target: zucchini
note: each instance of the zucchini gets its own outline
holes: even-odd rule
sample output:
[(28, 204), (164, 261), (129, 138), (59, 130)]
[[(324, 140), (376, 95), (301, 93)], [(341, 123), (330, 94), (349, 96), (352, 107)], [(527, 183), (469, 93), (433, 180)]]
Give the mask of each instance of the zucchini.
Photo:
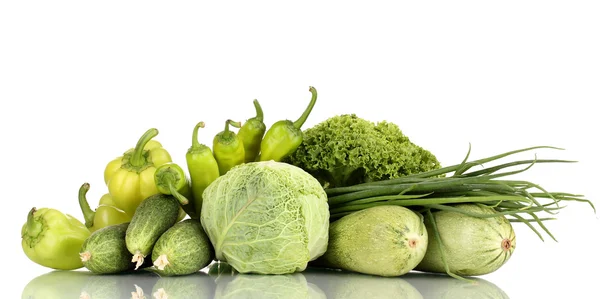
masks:
[(322, 266), (367, 274), (382, 276), (400, 276), (412, 270), (424, 257), (428, 242), (428, 233), (424, 225), (422, 216), (404, 207), (388, 205), (372, 207), (349, 214), (331, 223), (329, 230), (329, 238), (328, 247), (324, 255), (317, 260), (315, 264)]
[(420, 292), (424, 298), (440, 298), (483, 299), (509, 299), (509, 296), (498, 286), (488, 281), (481, 278), (472, 277), (468, 280), (459, 279), (449, 276), (430, 273), (416, 273), (413, 275), (408, 275), (403, 278)]
[[(429, 217), (426, 218), (425, 224), (429, 234), (432, 235), (425, 256), (416, 269), (423, 272), (442, 273), (447, 273), (444, 264), (444, 257), (448, 266), (450, 274), (465, 276), (474, 276), (487, 274), (493, 272), (502, 266), (511, 256), (515, 248), (515, 233), (507, 217), (501, 216), (483, 218), (465, 215), (461, 212), (441, 211), (436, 211), (431, 213), (441, 240), (442, 247), (435, 236), (433, 223)], [(454, 205), (454, 207), (468, 213), (487, 215), (497, 213), (494, 209), (490, 207), (471, 203)]]
[(302, 273), (311, 287), (315, 290), (319, 291), (323, 294), (323, 298), (332, 299), (376, 299), (380, 298), (417, 299), (443, 298), (448, 299), (471, 299), (480, 298), (489, 299), (485, 297), (446, 297), (442, 296), (432, 297), (424, 297), (420, 293), (406, 278), (412, 276), (410, 273), (401, 277), (382, 277), (351, 272), (332, 270), (326, 270), (314, 268), (310, 268)]
[(94, 232), (85, 240), (80, 251), (80, 256), (84, 266), (93, 273), (100, 274), (108, 274), (117, 273), (132, 269), (131, 261), (132, 255), (128, 250), (125, 241), (125, 236), (129, 223), (122, 223), (105, 227)]
[(151, 253), (154, 245), (160, 236), (177, 222), (180, 209), (179, 201), (172, 195), (157, 194), (147, 198), (138, 206), (126, 232), (126, 247), (133, 256), (131, 260), (135, 265), (136, 270), (144, 264), (145, 257)]
[(160, 236), (153, 249), (152, 254), (152, 260), (154, 260), (155, 271), (162, 276), (188, 275), (198, 271), (210, 264), (214, 257), (214, 251), (211, 243), (203, 229), (199, 220), (188, 219), (176, 224)]

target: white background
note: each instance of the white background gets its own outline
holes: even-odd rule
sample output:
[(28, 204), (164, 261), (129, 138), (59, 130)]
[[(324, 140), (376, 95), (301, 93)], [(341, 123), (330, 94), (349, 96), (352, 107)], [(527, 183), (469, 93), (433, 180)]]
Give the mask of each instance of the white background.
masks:
[[(30, 207), (52, 207), (81, 218), (76, 194), (83, 181), (92, 184), (88, 196), (93, 206), (106, 190), (102, 177), (106, 163), (134, 145), (141, 134), (152, 126), (160, 130), (157, 139), (170, 151), (174, 161), (185, 165), (185, 152), (190, 145), (193, 126), (202, 119), (208, 126), (201, 132), (200, 141), (209, 145), (228, 117), (241, 121), (253, 116), (252, 99), (257, 98), (264, 107), (267, 126), (280, 119), (296, 119), (310, 99), (309, 86), (317, 87), (319, 99), (304, 129), (337, 114), (352, 113), (373, 121), (384, 120), (394, 121), (412, 141), (434, 152), (445, 166), (461, 162), (470, 141), (474, 159), (519, 148), (542, 144), (564, 147), (565, 151), (537, 150), (538, 158), (566, 158), (580, 161), (570, 165), (538, 165), (521, 176), (554, 191), (582, 193), (600, 206), (598, 148), (598, 102), (600, 93), (600, 8), (597, 1), (413, 1), (401, 4), (379, 1), (332, 3), (310, 2), (286, 3), (255, 1), (210, 5), (184, 2), (62, 1), (3, 1), (0, 5), (0, 132), (2, 208), (3, 266), (13, 279), (2, 290), (6, 298), (17, 298), (30, 279), (49, 271), (29, 261), (20, 249), (20, 230)], [(505, 267), (483, 278), (501, 287), (511, 298), (593, 298), (599, 284), (600, 221), (586, 204), (570, 203), (559, 215), (558, 220), (547, 224), (559, 240), (542, 242), (525, 226), (516, 224), (517, 249)], [(520, 158), (533, 158), (533, 152)]]

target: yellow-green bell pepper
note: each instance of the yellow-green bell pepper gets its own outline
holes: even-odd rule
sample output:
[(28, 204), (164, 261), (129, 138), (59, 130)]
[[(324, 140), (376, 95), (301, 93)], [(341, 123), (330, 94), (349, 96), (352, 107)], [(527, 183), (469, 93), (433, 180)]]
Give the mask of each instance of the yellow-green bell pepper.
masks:
[(126, 213), (122, 210), (116, 207), (115, 206), (111, 195), (108, 193), (101, 197), (97, 208), (94, 212), (90, 207), (86, 198), (86, 193), (89, 191), (90, 187), (89, 183), (84, 183), (79, 190), (79, 203), (85, 220), (85, 224), (92, 233), (99, 229), (109, 226), (123, 223), (131, 221), (132, 216)]
[(83, 265), (79, 255), (80, 250), (84, 241), (89, 237), (90, 232), (83, 223), (68, 214), (64, 214), (57, 210), (49, 208), (32, 208), (28, 214), (27, 221), (22, 227), (21, 233), (22, 239), (22, 248), (27, 257), (34, 262), (45, 267), (61, 270), (72, 270), (81, 268)]
[(171, 157), (167, 150), (163, 148), (159, 142), (151, 139), (158, 135), (158, 130), (153, 128), (145, 132), (139, 140), (136, 147), (125, 152), (123, 156), (117, 158), (108, 163), (104, 172), (104, 179), (115, 206), (124, 211), (128, 214), (133, 215), (136, 209), (141, 202), (148, 197), (159, 193), (155, 182), (154, 175), (157, 167), (172, 161)]

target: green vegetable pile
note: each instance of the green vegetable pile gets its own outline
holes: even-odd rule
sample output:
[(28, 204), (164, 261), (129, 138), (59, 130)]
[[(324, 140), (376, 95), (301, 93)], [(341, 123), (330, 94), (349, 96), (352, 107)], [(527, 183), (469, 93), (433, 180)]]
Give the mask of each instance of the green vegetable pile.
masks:
[(225, 262), (236, 272), (274, 275), (301, 272), (309, 268), (330, 268), (379, 276), (400, 276), (413, 271), (441, 273), (460, 279), (494, 272), (508, 262), (516, 247), (515, 223), (525, 224), (543, 239), (540, 229), (554, 238), (543, 222), (551, 220), (570, 201), (592, 203), (579, 194), (549, 191), (536, 183), (512, 178), (538, 164), (569, 163), (573, 161), (550, 159), (511, 160), (488, 166), (519, 153), (544, 149), (557, 149), (547, 146), (524, 148), (473, 161), (469, 160), (470, 150), (460, 164), (443, 166), (433, 153), (410, 141), (395, 123), (384, 121), (376, 123), (360, 118), (355, 114), (335, 115), (306, 130), (301, 129), (316, 103), (317, 91), (310, 86), (311, 99), (306, 109), (296, 121), (286, 120), (277, 121), (267, 129), (262, 108), (257, 100), (253, 101), (256, 115), (243, 122), (225, 119), (223, 130), (213, 137), (212, 147), (198, 142), (199, 129), (206, 125), (199, 121), (192, 131), (191, 145), (185, 155), (186, 166), (174, 163), (168, 151), (155, 139), (158, 129), (149, 129), (140, 137), (135, 146), (108, 163), (103, 172), (107, 190), (94, 211), (85, 198), (91, 184), (85, 183), (80, 187), (78, 200), (84, 221), (51, 208), (31, 208), (21, 232), (23, 252), (35, 263), (53, 269), (72, 270), (84, 267), (93, 274), (138, 273), (150, 271), (163, 276), (179, 276), (196, 274), (214, 261)]

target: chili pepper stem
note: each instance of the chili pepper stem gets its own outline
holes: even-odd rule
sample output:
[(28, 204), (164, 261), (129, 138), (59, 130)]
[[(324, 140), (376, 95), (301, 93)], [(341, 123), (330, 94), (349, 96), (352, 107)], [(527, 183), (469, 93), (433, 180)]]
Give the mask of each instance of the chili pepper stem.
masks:
[(169, 182), (168, 185), (169, 185), (169, 189), (172, 195), (179, 201), (181, 205), (187, 205), (189, 202), (189, 200), (184, 196), (178, 192), (171, 182)]
[(225, 124), (225, 128), (224, 130), (225, 134), (226, 134), (230, 132), (229, 127), (230, 125), (236, 128), (240, 128), (241, 126), (241, 122), (237, 122), (230, 119), (228, 119)]
[(312, 110), (316, 102), (317, 96), (317, 92), (315, 88), (311, 86), (310, 85), (309, 90), (312, 94), (311, 100), (307, 108), (306, 109), (300, 117), (300, 118), (293, 123), (296, 128), (300, 129), (303, 124), (304, 124)]
[(155, 182), (157, 186), (159, 191), (165, 194), (170, 194), (174, 196), (182, 205), (187, 205), (190, 201), (183, 195), (177, 191), (179, 189), (176, 186), (187, 184), (185, 180), (183, 170), (175, 164), (171, 163), (162, 166), (157, 169), (155, 175)]
[(256, 112), (256, 114), (255, 119), (262, 122), (264, 117), (262, 108), (259, 103), (257, 99), (254, 99), (253, 102)]
[(152, 128), (145, 132), (140, 138), (137, 143), (131, 158), (130, 162), (133, 166), (137, 167), (142, 166), (146, 162), (143, 156), (144, 150), (145, 145), (153, 138), (158, 135), (158, 129)]
[(94, 222), (95, 211), (92, 210), (86, 198), (86, 194), (90, 188), (90, 187), (89, 183), (85, 183), (80, 187), (79, 192), (79, 204), (83, 214), (85, 222), (85, 226), (89, 228), (93, 226)]
[(198, 132), (199, 128), (203, 128), (205, 127), (205, 123), (202, 121), (201, 120), (195, 127), (193, 131), (192, 142), (192, 149), (196, 149), (200, 147), (201, 145), (198, 140)]
[(34, 214), (37, 210), (34, 206), (30, 211), (27, 218), (27, 233), (31, 236), (36, 236), (40, 234), (43, 228), (43, 224), (38, 221), (37, 222), (34, 218)]

